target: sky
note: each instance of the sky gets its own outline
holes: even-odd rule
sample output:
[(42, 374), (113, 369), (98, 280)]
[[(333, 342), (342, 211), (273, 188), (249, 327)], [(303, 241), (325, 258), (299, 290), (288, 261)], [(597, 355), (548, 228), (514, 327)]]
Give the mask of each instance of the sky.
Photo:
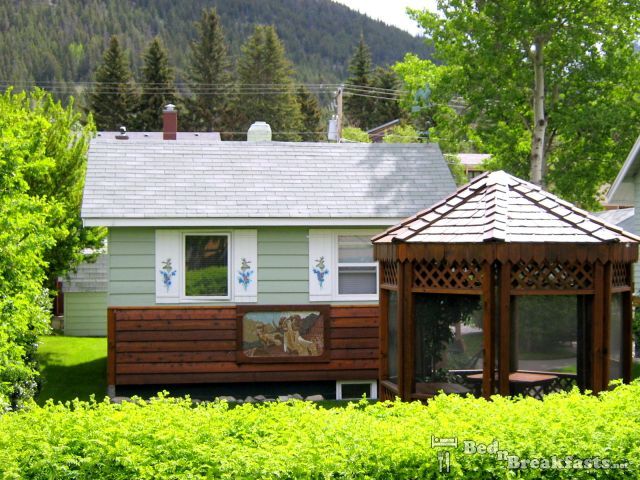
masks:
[(367, 15), (372, 18), (380, 20), (388, 24), (396, 26), (415, 35), (421, 34), (421, 30), (413, 20), (409, 18), (405, 11), (407, 7), (422, 9), (426, 8), (432, 11), (436, 10), (436, 0), (333, 0)]

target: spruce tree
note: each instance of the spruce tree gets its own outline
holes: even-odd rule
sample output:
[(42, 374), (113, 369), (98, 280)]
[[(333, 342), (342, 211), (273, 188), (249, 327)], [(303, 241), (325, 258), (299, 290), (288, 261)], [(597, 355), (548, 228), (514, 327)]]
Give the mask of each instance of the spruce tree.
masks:
[(297, 101), (300, 107), (302, 119), (302, 128), (305, 133), (303, 136), (303, 140), (310, 141), (321, 141), (325, 135), (320, 133), (323, 129), (321, 123), (321, 113), (317, 97), (310, 92), (307, 88), (301, 85), (297, 90)]
[(197, 131), (232, 130), (231, 114), (232, 96), (233, 92), (231, 66), (224, 34), (216, 8), (203, 11), (202, 16), (196, 27), (198, 33), (197, 38), (191, 45), (188, 79), (195, 85), (193, 89), (194, 95), (186, 101), (187, 110), (185, 120), (189, 128)]
[[(372, 110), (369, 116), (368, 127), (372, 128), (390, 121), (401, 118), (403, 113), (398, 100), (390, 98), (386, 99), (381, 98), (379, 99), (372, 99)], [(377, 88), (395, 90), (399, 89), (399, 80), (397, 74), (389, 68), (377, 67), (373, 73), (371, 82), (371, 86)], [(383, 97), (389, 96), (385, 94), (378, 94)]]
[(98, 130), (117, 130), (122, 126), (130, 126), (135, 122), (134, 112), (137, 102), (136, 95), (126, 54), (121, 48), (117, 37), (112, 36), (108, 48), (104, 54), (102, 63), (96, 71), (95, 77), (96, 83), (95, 88), (90, 95), (90, 108)]
[(261, 85), (260, 91), (242, 96), (237, 103), (237, 110), (241, 120), (240, 128), (245, 132), (254, 121), (264, 121), (269, 123), (273, 132), (288, 132), (283, 134), (274, 134), (273, 139), (296, 141), (301, 139), (300, 135), (292, 132), (298, 132), (303, 128), (300, 107), (297, 101), (293, 81), (293, 71), (291, 63), (286, 57), (284, 47), (276, 32), (275, 27), (258, 25), (251, 36), (242, 47), (242, 55), (239, 61), (238, 72), (240, 87), (249, 87), (257, 84)]
[(144, 131), (156, 131), (162, 129), (162, 109), (167, 104), (176, 102), (176, 95), (173, 72), (169, 64), (167, 52), (157, 36), (149, 45), (143, 56), (144, 62), (142, 73), (142, 89), (137, 116), (137, 127)]
[[(350, 61), (349, 68), (350, 75), (347, 81), (348, 84), (359, 86), (370, 86), (371, 76), (371, 54), (369, 49), (364, 40), (364, 36), (361, 35), (359, 43), (353, 56)], [(355, 92), (361, 95), (356, 95), (350, 94), (345, 96), (344, 105), (344, 112), (349, 124), (364, 129), (371, 127), (370, 117), (373, 103), (371, 98), (363, 96), (361, 92)]]

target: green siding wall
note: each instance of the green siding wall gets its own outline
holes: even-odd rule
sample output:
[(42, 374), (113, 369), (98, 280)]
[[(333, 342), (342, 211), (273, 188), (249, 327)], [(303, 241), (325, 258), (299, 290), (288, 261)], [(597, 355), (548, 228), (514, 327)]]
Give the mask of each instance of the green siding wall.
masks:
[(305, 304), (309, 301), (308, 278), (308, 228), (264, 228), (258, 230), (258, 304)]
[[(308, 227), (266, 227), (258, 229), (258, 304), (305, 304), (309, 302), (308, 279)], [(155, 305), (155, 230), (151, 228), (111, 228), (109, 235), (109, 280), (108, 306), (148, 306)]]
[(109, 232), (109, 278), (108, 305), (113, 306), (149, 306), (155, 304), (155, 278), (154, 273), (155, 251), (155, 228), (111, 228)]
[(68, 336), (106, 336), (107, 332), (107, 292), (68, 292), (64, 294), (64, 334)]

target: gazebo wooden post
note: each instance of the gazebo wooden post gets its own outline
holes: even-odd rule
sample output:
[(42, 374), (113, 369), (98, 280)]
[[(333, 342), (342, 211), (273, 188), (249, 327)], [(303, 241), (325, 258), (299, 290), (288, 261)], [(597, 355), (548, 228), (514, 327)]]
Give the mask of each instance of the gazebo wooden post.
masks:
[(405, 375), (405, 329), (404, 312), (405, 302), (403, 302), (405, 283), (404, 267), (407, 261), (398, 261), (398, 277), (397, 281), (398, 295), (396, 308), (397, 338), (398, 345), (397, 346), (397, 370), (398, 377), (397, 381), (398, 395), (403, 400), (407, 400), (404, 393)]
[(483, 308), (483, 368), (482, 395), (487, 399), (494, 393), (495, 371), (495, 353), (494, 349), (495, 339), (493, 322), (495, 318), (495, 284), (492, 272), (492, 263), (486, 260), (483, 265), (483, 290), (482, 294)]
[(499, 371), (498, 381), (499, 393), (502, 395), (510, 395), (510, 390), (509, 377), (510, 373), (511, 335), (511, 330), (510, 305), (511, 301), (510, 290), (511, 261), (507, 261), (500, 264), (499, 277), (500, 286), (499, 291), (499, 303), (500, 307), (499, 314), (499, 363), (498, 367)]
[(594, 264), (594, 283), (595, 287), (591, 334), (591, 344), (592, 348), (591, 355), (591, 375), (589, 388), (595, 393), (601, 391), (603, 382), (603, 351), (604, 309), (604, 303), (605, 289), (610, 294), (610, 289), (606, 289), (602, 288), (605, 280), (604, 267), (600, 260), (596, 260)]
[(610, 366), (609, 368), (610, 358), (611, 320), (612, 272), (612, 261), (607, 261), (603, 267), (603, 294), (602, 339), (601, 362), (602, 362), (600, 390), (607, 390), (610, 373)]
[(406, 401), (410, 400), (413, 391), (415, 368), (415, 325), (413, 317), (413, 291), (412, 293), (413, 282), (412, 261), (407, 260), (402, 263), (401, 275), (402, 281), (399, 291), (402, 291), (402, 295), (399, 299), (399, 304), (402, 303), (402, 317), (398, 317), (402, 326), (401, 349), (404, 353), (403, 362), (399, 364), (399, 369), (402, 373), (399, 389), (402, 399)]

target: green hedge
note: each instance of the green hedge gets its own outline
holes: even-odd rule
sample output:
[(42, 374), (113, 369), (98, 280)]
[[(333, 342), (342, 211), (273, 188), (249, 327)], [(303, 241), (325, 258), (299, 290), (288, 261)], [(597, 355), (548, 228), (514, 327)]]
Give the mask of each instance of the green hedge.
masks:
[[(352, 404), (346, 408), (324, 409), (311, 403), (297, 402), (245, 405), (232, 408), (222, 401), (192, 407), (190, 400), (163, 398), (121, 404), (76, 402), (70, 405), (33, 406), (25, 411), (8, 413), (0, 418), (0, 478), (64, 479), (68, 478), (109, 479), (271, 478), (276, 479), (311, 478), (317, 479), (368, 478), (400, 479), (419, 478), (440, 478), (439, 461), (444, 464), (444, 452), (449, 452), (451, 469), (448, 478), (637, 478), (640, 453), (640, 382), (595, 397), (574, 393), (549, 395), (545, 400), (496, 398), (491, 401), (440, 395), (426, 407), (418, 403)], [(487, 454), (464, 454), (464, 440), (491, 444), (523, 459), (545, 458), (551, 463), (553, 455), (563, 460), (562, 466), (566, 467), (566, 457), (628, 462), (627, 470), (601, 469), (508, 470), (508, 462)], [(458, 448), (431, 448), (432, 437), (458, 437)]]

